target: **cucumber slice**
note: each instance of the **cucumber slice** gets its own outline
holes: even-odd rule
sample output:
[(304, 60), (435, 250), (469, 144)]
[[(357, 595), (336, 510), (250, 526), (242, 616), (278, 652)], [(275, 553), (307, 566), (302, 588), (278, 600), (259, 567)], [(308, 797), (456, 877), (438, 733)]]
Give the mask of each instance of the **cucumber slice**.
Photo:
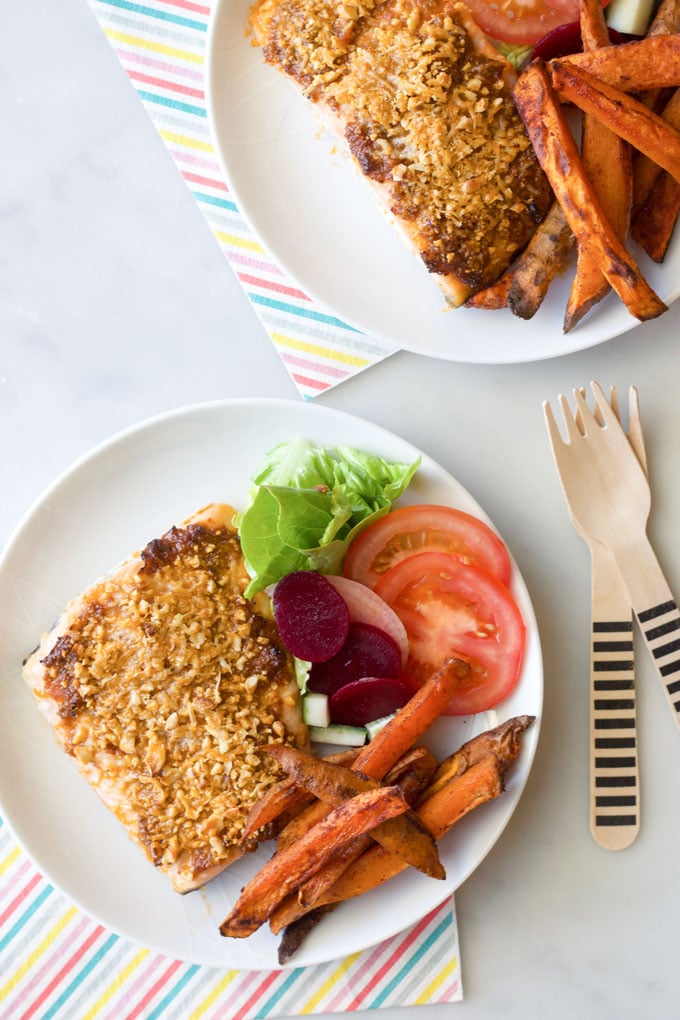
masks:
[(324, 743), (345, 746), (362, 746), (366, 743), (367, 733), (365, 727), (354, 727), (336, 724), (332, 724), (326, 727), (310, 726), (310, 733), (311, 740), (318, 743)]
[(645, 35), (655, 7), (656, 0), (612, 0), (605, 12), (606, 21), (609, 27), (624, 34)]
[(330, 722), (329, 698), (326, 694), (314, 692), (307, 692), (302, 699), (302, 712), (304, 721), (309, 727), (325, 728), (329, 726)]
[(366, 729), (369, 743), (384, 727), (393, 718), (395, 713), (370, 722), (366, 724)]

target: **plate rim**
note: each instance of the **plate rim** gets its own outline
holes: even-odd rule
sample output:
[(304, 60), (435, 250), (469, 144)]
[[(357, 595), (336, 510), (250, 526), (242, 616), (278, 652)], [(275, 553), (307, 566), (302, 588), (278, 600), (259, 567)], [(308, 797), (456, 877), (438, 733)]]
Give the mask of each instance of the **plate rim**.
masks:
[[(367, 425), (372, 431), (372, 443), (380, 436), (409, 448), (431, 466), (435, 468), (476, 507), (480, 517), (497, 530), (491, 520), (472, 494), (445, 468), (398, 433), (355, 414), (322, 405), (300, 403), (293, 399), (270, 397), (236, 397), (186, 404), (146, 417), (120, 429), (96, 443), (59, 472), (55, 477), (31, 503), (11, 532), (0, 552), (0, 581), (4, 576), (6, 567), (27, 529), (57, 490), (107, 451), (145, 431), (151, 432), (169, 421), (174, 422), (193, 415), (218, 412), (222, 409), (276, 407), (317, 415), (340, 422), (350, 419), (359, 425)], [(523, 747), (524, 767), (522, 774), (516, 778), (516, 792), (514, 803), (497, 825), (482, 851), (455, 886), (443, 892), (439, 904), (451, 897), (488, 856), (509, 823), (520, 801), (533, 766), (541, 728), (545, 687), (541, 642), (535, 612), (528, 589), (510, 551), (515, 579), (523, 593), (525, 604), (523, 610), (528, 633), (535, 646), (534, 655), (538, 671), (535, 719)], [(15, 840), (34, 867), (57, 891), (90, 917), (104, 925), (111, 932), (136, 944), (142, 944), (139, 937), (96, 912), (69, 886), (63, 885), (52, 876), (41, 855), (27, 844), (2, 800), (2, 787), (0, 787), (0, 814)], [(336, 957), (325, 955), (321, 958), (305, 961), (294, 958), (278, 969), (289, 969), (328, 962)], [(268, 962), (255, 965), (225, 961), (224, 965), (239, 969), (260, 971), (272, 969)], [(211, 962), (184, 955), (183, 960), (205, 966), (215, 966)], [(392, 937), (405, 929), (403, 925), (380, 936), (378, 942)], [(144, 944), (153, 951), (168, 955), (168, 947)], [(345, 952), (362, 951), (377, 943), (373, 940)], [(406, 927), (415, 922), (433, 907), (430, 902), (418, 917), (409, 919)], [(14, 663), (11, 670), (21, 669)]]

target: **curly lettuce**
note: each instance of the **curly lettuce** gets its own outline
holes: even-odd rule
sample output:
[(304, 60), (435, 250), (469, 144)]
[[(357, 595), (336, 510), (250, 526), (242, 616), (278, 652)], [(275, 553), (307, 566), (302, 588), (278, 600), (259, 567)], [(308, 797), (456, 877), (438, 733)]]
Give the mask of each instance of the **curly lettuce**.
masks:
[(391, 462), (351, 447), (318, 447), (304, 439), (279, 444), (268, 453), (263, 465), (253, 478), (254, 485), (249, 506), (236, 520), (247, 568), (251, 578), (245, 594), (251, 597), (294, 570), (313, 569), (325, 573), (338, 573), (348, 545), (359, 531), (390, 510), (392, 504), (406, 489), (420, 463), (420, 458), (410, 464)]

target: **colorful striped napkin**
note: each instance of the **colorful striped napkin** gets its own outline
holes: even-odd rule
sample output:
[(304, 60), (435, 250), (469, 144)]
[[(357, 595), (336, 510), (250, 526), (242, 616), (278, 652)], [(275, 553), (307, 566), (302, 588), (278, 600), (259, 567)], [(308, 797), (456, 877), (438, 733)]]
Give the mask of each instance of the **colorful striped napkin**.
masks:
[(373, 1009), (390, 1006), (462, 1001), (455, 912), (450, 899), (409, 929), (375, 947), (323, 965), (272, 971), (221, 970), (166, 958), (115, 935), (74, 907), (37, 872), (0, 819), (0, 1017), (7, 1020), (201, 1020), (264, 1020), (268, 1018)]
[(375, 338), (361, 333), (318, 306), (285, 276), (244, 222), (218, 164), (209, 131), (204, 92), (204, 55), (211, 0), (146, 0), (141, 4), (128, 0), (88, 0), (93, 11), (220, 246), (303, 398), (312, 398), (384, 359), (396, 351)]

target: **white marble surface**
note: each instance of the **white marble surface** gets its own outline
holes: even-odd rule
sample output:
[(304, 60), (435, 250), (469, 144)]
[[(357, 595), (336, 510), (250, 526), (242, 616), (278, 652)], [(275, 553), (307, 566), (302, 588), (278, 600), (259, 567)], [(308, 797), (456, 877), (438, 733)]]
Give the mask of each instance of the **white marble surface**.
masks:
[[(535, 601), (544, 647), (546, 686), (542, 737), (525, 796), (502, 839), (457, 895), (466, 1001), (454, 1009), (469, 1020), (676, 1017), (679, 1009), (675, 978), (680, 889), (677, 846), (680, 832), (680, 739), (643, 648), (639, 649), (642, 794), (642, 832), (632, 848), (614, 855), (595, 846), (587, 822), (587, 740), (588, 560), (586, 548), (571, 529), (550, 457), (542, 420), (541, 401), (596, 377), (604, 385), (639, 386), (655, 498), (650, 532), (673, 589), (680, 592), (678, 529), (680, 434), (680, 305), (662, 319), (592, 350), (549, 362), (507, 367), (463, 366), (400, 354), (318, 399), (321, 403), (364, 416), (401, 434), (439, 460), (477, 497), (501, 529), (515, 554)], [(79, 0), (35, 0), (0, 8), (0, 118), (3, 149), (0, 165), (0, 542), (4, 541), (35, 497), (54, 476), (100, 439), (155, 412), (198, 401), (248, 395), (299, 398), (86, 5)], [(417, 1020), (435, 1020), (442, 1009), (413, 1008)], [(388, 1008), (385, 1020), (405, 1015)]]

